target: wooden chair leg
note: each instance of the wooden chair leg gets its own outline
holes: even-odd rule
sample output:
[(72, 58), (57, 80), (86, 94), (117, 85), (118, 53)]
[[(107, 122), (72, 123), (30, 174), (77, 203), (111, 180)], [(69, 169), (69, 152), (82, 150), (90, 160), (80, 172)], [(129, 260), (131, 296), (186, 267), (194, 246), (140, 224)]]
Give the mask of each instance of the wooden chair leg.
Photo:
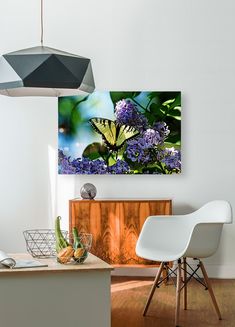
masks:
[(168, 277), (167, 279), (168, 273), (168, 268), (166, 264), (163, 268), (162, 274), (162, 278), (165, 279), (163, 283), (165, 286), (166, 286), (168, 282)]
[(221, 314), (215, 297), (211, 284), (210, 280), (209, 279), (205, 268), (203, 263), (200, 260), (200, 266), (202, 273), (204, 277), (205, 282), (207, 287), (213, 303), (215, 309), (218, 316), (219, 320), (222, 320)]
[(183, 259), (183, 267), (184, 271), (183, 275), (184, 285), (184, 310), (187, 310), (187, 282), (186, 284), (187, 276), (187, 264), (186, 264), (187, 262), (185, 256)]
[(143, 316), (145, 316), (147, 312), (149, 306), (152, 298), (154, 294), (156, 287), (160, 279), (164, 266), (164, 262), (163, 261), (160, 265), (159, 269), (156, 276), (150, 292), (148, 298), (143, 312)]
[(176, 301), (175, 318), (175, 326), (179, 326), (179, 321), (180, 305), (180, 300), (181, 284), (181, 259), (179, 259), (178, 262), (177, 277), (176, 294)]

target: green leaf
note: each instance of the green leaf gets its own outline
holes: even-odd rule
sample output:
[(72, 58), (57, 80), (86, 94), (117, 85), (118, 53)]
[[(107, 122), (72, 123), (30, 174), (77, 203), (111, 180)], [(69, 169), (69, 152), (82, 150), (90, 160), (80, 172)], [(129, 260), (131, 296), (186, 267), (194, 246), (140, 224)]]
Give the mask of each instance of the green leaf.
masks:
[(172, 109), (175, 110), (179, 110), (181, 113), (181, 106), (176, 106)]
[(156, 99), (157, 98), (158, 100), (159, 96), (159, 94), (162, 92), (151, 92), (147, 95), (148, 97), (148, 98), (152, 100), (152, 99)]
[(170, 148), (174, 147), (176, 150), (180, 150), (181, 148), (180, 142), (178, 143), (176, 143), (164, 142), (164, 148)]
[(173, 102), (168, 104), (168, 108), (171, 109), (177, 109), (181, 110), (181, 93), (179, 92), (177, 96), (175, 98)]
[(116, 103), (121, 100), (128, 98), (132, 98), (134, 93), (135, 94), (137, 93), (135, 92), (115, 92), (111, 91), (110, 94), (111, 99), (114, 105), (114, 107)]
[(155, 118), (155, 120), (160, 120), (164, 117), (165, 113), (165, 108), (155, 103), (152, 103), (149, 108), (150, 112)]
[(155, 123), (156, 118), (154, 114), (147, 112), (146, 111), (145, 116), (147, 119), (149, 124), (152, 125), (153, 125), (154, 121)]
[(180, 109), (182, 108), (178, 107), (176, 107), (174, 108), (169, 110), (167, 114), (167, 115), (172, 117), (178, 120), (181, 120), (181, 111)]
[(113, 165), (117, 162), (116, 158), (112, 155), (110, 157), (109, 155), (108, 162), (108, 166), (112, 166)]
[(161, 168), (156, 165), (154, 166), (148, 166), (143, 168), (142, 171), (144, 173), (152, 174), (155, 173), (164, 174), (164, 173)]
[(134, 98), (138, 96), (141, 92), (132, 92), (132, 96), (130, 97)]
[(94, 159), (103, 158), (105, 161), (105, 158), (107, 158), (109, 154), (109, 149), (104, 145), (98, 142), (94, 142), (86, 147), (83, 152), (83, 157), (88, 158), (91, 160), (96, 160)]
[(177, 120), (181, 121), (181, 117), (169, 115), (168, 116), (172, 117)]
[(161, 104), (170, 99), (175, 99), (176, 102), (177, 97), (180, 97), (181, 93), (178, 91), (165, 91), (159, 92), (154, 91), (156, 92), (150, 92), (148, 95), (149, 98), (151, 99), (158, 98)]
[(175, 99), (170, 99), (162, 103), (163, 106), (169, 106), (167, 105), (171, 104), (175, 102)]
[(59, 105), (58, 104), (59, 110), (59, 114), (62, 116), (66, 116), (70, 115), (73, 110), (81, 103), (87, 100), (89, 96), (89, 95), (87, 96), (69, 97), (59, 97), (58, 101)]
[(176, 119), (175, 118), (170, 116), (166, 116), (164, 120), (168, 126), (170, 131), (170, 133), (166, 140), (167, 142), (174, 143), (180, 142), (181, 138), (181, 121)]
[(173, 102), (170, 108), (179, 106), (180, 108), (181, 106), (181, 94), (179, 91), (178, 94), (175, 99), (174, 104)]

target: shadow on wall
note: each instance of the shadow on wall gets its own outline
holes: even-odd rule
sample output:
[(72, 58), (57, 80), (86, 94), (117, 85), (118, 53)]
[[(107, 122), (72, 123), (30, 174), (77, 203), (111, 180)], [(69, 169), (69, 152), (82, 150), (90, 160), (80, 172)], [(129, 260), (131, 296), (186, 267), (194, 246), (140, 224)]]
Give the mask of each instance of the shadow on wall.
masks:
[(57, 151), (52, 145), (48, 145), (48, 161), (49, 177), (48, 181), (49, 195), (49, 203), (48, 207), (49, 221), (49, 227), (52, 228), (54, 227), (54, 220), (56, 215), (57, 201)]
[(176, 215), (182, 215), (191, 213), (196, 210), (198, 209), (196, 208), (195, 208), (187, 204), (174, 204), (173, 202), (173, 214)]

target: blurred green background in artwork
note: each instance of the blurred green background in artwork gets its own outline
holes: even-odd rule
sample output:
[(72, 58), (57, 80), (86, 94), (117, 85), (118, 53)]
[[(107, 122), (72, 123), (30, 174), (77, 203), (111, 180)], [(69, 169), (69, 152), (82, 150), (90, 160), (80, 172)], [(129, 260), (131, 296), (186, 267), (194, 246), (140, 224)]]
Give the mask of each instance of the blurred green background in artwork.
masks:
[(59, 98), (59, 148), (64, 150), (64, 152), (74, 158), (81, 157), (84, 149), (89, 144), (95, 142), (101, 142), (101, 136), (95, 134), (89, 122), (89, 118), (100, 116), (111, 119), (114, 119), (114, 111), (113, 104), (111, 100), (109, 92), (95, 92), (87, 96), (65, 97)]

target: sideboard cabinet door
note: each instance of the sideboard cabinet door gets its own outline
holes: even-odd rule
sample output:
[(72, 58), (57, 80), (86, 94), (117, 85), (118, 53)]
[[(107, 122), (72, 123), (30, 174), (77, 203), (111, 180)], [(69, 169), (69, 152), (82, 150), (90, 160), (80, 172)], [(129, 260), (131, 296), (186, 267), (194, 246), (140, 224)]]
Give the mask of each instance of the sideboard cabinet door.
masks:
[(147, 217), (151, 215), (168, 215), (172, 214), (172, 209), (171, 200), (97, 200), (70, 200), (70, 222), (69, 226), (71, 231), (72, 227), (76, 226), (80, 232), (92, 233), (93, 239), (91, 252), (108, 263), (120, 265), (147, 265), (156, 263), (145, 260), (136, 256), (135, 252), (135, 248), (138, 237), (144, 222)]

